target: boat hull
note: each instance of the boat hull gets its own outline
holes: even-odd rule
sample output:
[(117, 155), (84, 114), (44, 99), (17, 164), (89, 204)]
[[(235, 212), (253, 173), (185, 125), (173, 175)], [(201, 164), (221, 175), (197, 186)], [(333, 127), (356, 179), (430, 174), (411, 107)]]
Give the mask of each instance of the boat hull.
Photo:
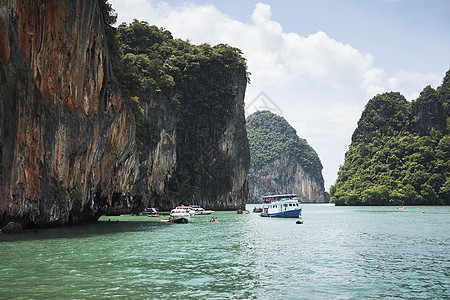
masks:
[(174, 223), (180, 223), (185, 224), (189, 222), (189, 219), (187, 218), (181, 217), (177, 217), (179, 218), (173, 217), (175, 218), (172, 218), (171, 222)]
[(273, 213), (266, 213), (262, 212), (261, 215), (261, 217), (270, 217), (289, 218), (299, 218), (301, 211), (301, 209), (296, 209), (298, 210), (291, 210)]

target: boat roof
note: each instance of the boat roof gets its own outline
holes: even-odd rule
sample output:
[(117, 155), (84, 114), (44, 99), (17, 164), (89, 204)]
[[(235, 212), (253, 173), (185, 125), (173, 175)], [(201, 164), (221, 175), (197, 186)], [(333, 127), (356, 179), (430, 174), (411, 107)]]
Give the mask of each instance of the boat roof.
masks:
[(279, 195), (271, 195), (263, 196), (263, 199), (269, 199), (286, 198), (297, 197), (300, 195), (296, 194), (281, 194)]
[(173, 209), (172, 208), (171, 212), (177, 211), (181, 211), (185, 212), (189, 210), (190, 209), (186, 208), (177, 207)]

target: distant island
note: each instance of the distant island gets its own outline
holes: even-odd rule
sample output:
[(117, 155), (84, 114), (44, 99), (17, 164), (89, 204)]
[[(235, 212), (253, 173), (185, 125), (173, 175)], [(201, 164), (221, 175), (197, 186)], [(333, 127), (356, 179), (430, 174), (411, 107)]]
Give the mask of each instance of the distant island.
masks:
[(321, 203), (329, 201), (328, 193), (325, 192), (322, 174), (322, 164), (315, 150), (310, 146), (306, 140), (299, 137), (294, 129), (284, 118), (269, 111), (259, 111), (247, 117), (247, 132), (250, 145), (250, 155), (251, 159), (249, 173), (249, 203), (259, 203), (264, 195), (275, 194), (295, 193), (300, 195), (303, 202)]
[(435, 90), (429, 86), (425, 87), (418, 98), (410, 103), (402, 95), (393, 92), (377, 95), (367, 103), (352, 137), (352, 142), (345, 156), (345, 162), (340, 168), (336, 182), (330, 189), (331, 201), (338, 205), (450, 205), (450, 120), (449, 115), (450, 103), (450, 69), (444, 78), (442, 85)]

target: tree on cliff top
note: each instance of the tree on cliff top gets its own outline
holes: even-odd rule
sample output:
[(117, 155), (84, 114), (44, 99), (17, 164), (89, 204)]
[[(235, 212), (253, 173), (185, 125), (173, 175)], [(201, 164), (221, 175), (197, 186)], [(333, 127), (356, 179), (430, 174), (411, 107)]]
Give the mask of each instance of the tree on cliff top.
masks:
[(298, 136), (294, 128), (282, 117), (268, 111), (258, 111), (251, 115), (247, 119), (247, 132), (250, 145), (251, 165), (257, 167), (264, 165), (275, 159), (279, 158), (283, 153), (295, 158), (306, 171), (320, 173), (323, 167), (317, 154), (311, 146), (303, 139)]
[(122, 60), (124, 64), (128, 65), (137, 70), (138, 75), (142, 78), (143, 82), (149, 82), (155, 87), (156, 91), (164, 95), (176, 104), (180, 99), (177, 94), (181, 94), (180, 90), (188, 81), (195, 80), (196, 72), (203, 67), (207, 66), (219, 71), (244, 72), (248, 77), (246, 61), (239, 49), (223, 44), (219, 44), (215, 46), (211, 46), (207, 44), (194, 45), (180, 39), (174, 39), (171, 32), (163, 28), (159, 28), (144, 21), (135, 20), (129, 24), (123, 23), (118, 27), (118, 31), (120, 38), (124, 55)]
[[(110, 52), (114, 73), (117, 78), (123, 94), (127, 97), (138, 97), (145, 84), (149, 83), (154, 87), (156, 92), (164, 95), (175, 104), (179, 104), (180, 96), (180, 91), (187, 82), (198, 79), (200, 67), (207, 66), (217, 71), (244, 72), (247, 76), (249, 82), (249, 73), (247, 69), (246, 60), (239, 49), (225, 44), (219, 44), (213, 47), (208, 44), (194, 45), (180, 39), (174, 39), (170, 31), (163, 28), (159, 28), (144, 21), (134, 20), (131, 24), (122, 23), (117, 28), (113, 27), (117, 19), (117, 15), (108, 0), (98, 0), (103, 19), (104, 26)], [(205, 78), (210, 81), (215, 78)]]

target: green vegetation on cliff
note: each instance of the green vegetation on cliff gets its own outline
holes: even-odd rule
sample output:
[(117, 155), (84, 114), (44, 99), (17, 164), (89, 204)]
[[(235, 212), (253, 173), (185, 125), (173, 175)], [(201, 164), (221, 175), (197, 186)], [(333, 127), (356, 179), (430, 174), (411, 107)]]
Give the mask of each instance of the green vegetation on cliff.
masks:
[[(136, 70), (143, 82), (149, 82), (155, 86), (157, 92), (160, 92), (169, 98), (175, 101), (179, 100), (177, 93), (181, 84), (194, 80), (199, 76), (198, 72), (203, 67), (207, 66), (218, 72), (231, 71), (235, 72), (240, 70), (246, 73), (246, 63), (239, 49), (222, 44), (217, 45), (213, 47), (207, 44), (198, 45), (193, 45), (186, 41), (179, 39), (174, 39), (171, 33), (163, 28), (159, 28), (146, 22), (135, 20), (129, 26), (124, 23), (118, 26), (118, 31), (122, 45), (123, 56), (122, 61)], [(208, 82), (214, 80), (214, 78), (207, 78)]]
[(264, 165), (273, 160), (281, 157), (282, 153), (296, 159), (306, 171), (320, 173), (322, 169), (322, 165), (317, 154), (311, 146), (303, 139), (298, 136), (294, 128), (282, 117), (268, 111), (258, 111), (251, 115), (247, 119), (247, 132), (250, 145), (251, 165), (258, 167)]
[(398, 93), (387, 93), (376, 96), (367, 103), (357, 127), (352, 137), (352, 142), (345, 156), (345, 162), (340, 168), (336, 184), (330, 188), (331, 200), (339, 205), (450, 205), (450, 138), (449, 134), (450, 124), (449, 112), (450, 92), (450, 71), (448, 71), (442, 85), (435, 90), (428, 86), (422, 91), (419, 98), (411, 103)]

